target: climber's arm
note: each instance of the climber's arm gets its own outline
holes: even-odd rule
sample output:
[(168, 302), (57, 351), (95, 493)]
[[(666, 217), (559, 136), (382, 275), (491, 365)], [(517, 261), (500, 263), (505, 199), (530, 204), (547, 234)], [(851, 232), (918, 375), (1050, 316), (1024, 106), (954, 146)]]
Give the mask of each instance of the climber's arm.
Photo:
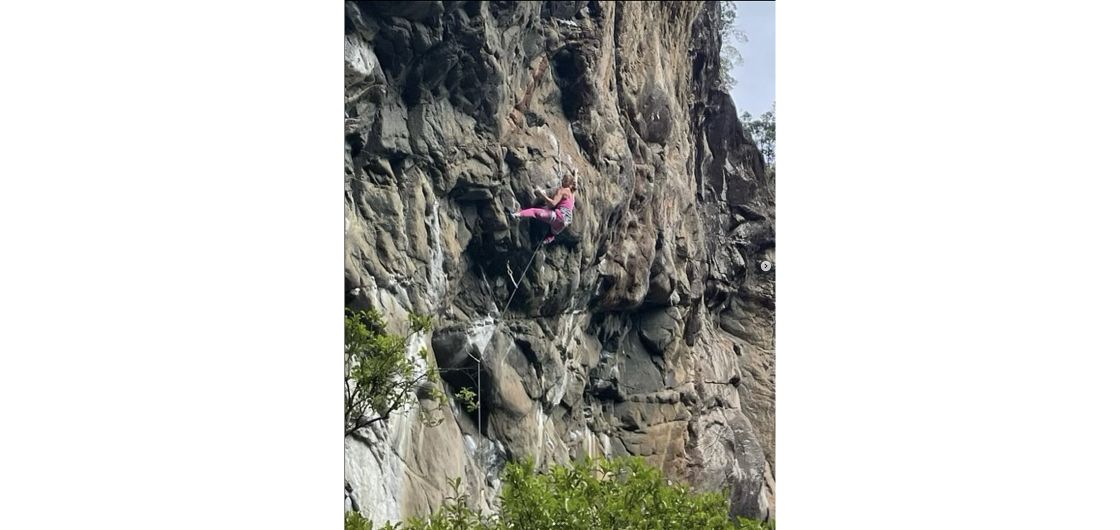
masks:
[(562, 197), (562, 191), (558, 190), (555, 196), (551, 198), (542, 190), (538, 188), (537, 190), (538, 196), (544, 200), (550, 207), (555, 207), (559, 202)]

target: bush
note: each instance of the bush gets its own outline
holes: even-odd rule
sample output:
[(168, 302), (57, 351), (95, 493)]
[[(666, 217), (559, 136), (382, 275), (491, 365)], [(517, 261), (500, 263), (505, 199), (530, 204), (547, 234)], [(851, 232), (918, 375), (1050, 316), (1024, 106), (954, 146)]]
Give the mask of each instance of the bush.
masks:
[(367, 519), (358, 512), (354, 511), (346, 512), (344, 530), (372, 530), (372, 522)]
[(729, 518), (729, 503), (726, 494), (692, 492), (683, 484), (669, 484), (660, 472), (637, 458), (581, 462), (572, 467), (555, 466), (545, 473), (536, 473), (530, 463), (509, 464), (505, 469), (500, 512), (486, 518), (470, 509), (457, 481), (451, 483), (456, 491), (431, 518), (412, 518), (407, 523), (387, 524), (380, 530), (526, 530), (543, 529), (566, 530), (698, 530), (773, 530), (774, 523)]
[[(359, 429), (387, 419), (392, 412), (408, 407), (416, 401), (416, 393), (426, 383), (439, 381), (434, 366), (422, 373), (407, 353), (407, 342), (411, 334), (430, 329), (432, 319), (417, 315), (409, 315), (411, 333), (404, 337), (390, 333), (382, 316), (375, 310), (354, 311), (347, 309), (345, 321), (345, 408), (346, 434), (351, 434)], [(441, 403), (446, 399), (436, 390), (432, 390), (432, 397)], [(419, 354), (422, 358), (427, 353), (422, 349)]]
[(468, 387), (462, 387), (455, 395), (468, 412), (474, 412), (478, 410), (479, 406), (476, 392)]

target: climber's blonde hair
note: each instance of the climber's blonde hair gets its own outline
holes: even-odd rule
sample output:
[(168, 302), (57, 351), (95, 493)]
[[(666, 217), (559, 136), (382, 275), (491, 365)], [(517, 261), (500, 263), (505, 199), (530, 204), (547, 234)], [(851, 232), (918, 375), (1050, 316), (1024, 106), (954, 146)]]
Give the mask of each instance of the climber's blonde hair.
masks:
[(577, 188), (577, 177), (575, 171), (565, 174), (562, 180), (562, 186), (570, 189), (574, 192)]

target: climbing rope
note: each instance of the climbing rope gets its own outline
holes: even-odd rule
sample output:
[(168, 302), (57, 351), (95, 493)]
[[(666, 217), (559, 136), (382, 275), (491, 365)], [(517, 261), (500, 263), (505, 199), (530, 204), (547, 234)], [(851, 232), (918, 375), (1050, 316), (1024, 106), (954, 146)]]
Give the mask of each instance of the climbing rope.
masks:
[[(524, 277), (528, 269), (532, 264), (538, 251), (543, 245), (545, 240), (543, 238), (534, 250), (529, 261), (523, 270), (519, 278), (514, 283), (514, 288), (510, 296), (505, 305), (499, 314), (499, 319), (504, 315), (517, 292)], [(566, 225), (561, 231), (556, 233), (553, 237), (557, 236), (567, 228)], [(507, 265), (507, 271), (508, 269), (508, 263)]]
[[(489, 340), (478, 353), (477, 358), (468, 351), (468, 355), (476, 361), (476, 402), (477, 424), (481, 443), (481, 439), (485, 437), (481, 416), (482, 412), (481, 366), (485, 353), (489, 346)], [(536, 85), (540, 78), (548, 61), (547, 59), (540, 62), (521, 101), (516, 103), (506, 119), (511, 121), (516, 127), (518, 124), (514, 117), (515, 112), (521, 115), (524, 120), (523, 108), (530, 98)], [(497, 323), (502, 321), (509, 306), (519, 290), (521, 284), (528, 270), (545, 241), (544, 238), (534, 249), (527, 264), (523, 269), (519, 277), (514, 283), (512, 292), (497, 316)], [(503, 176), (502, 170), (506, 149), (500, 146), (501, 138), (496, 141), (497, 146), (496, 155), (499, 178)], [(478, 501), (482, 503), (482, 480), (478, 482)], [(566, 230), (566, 225), (559, 231), (552, 235), (554, 239)], [(493, 289), (486, 280), (487, 287), (493, 300)], [(507, 261), (507, 272), (512, 280), (512, 274)], [(485, 281), (485, 273), (483, 269), (483, 276)]]
[[(468, 351), (468, 355), (476, 361), (476, 376), (475, 380), (476, 386), (476, 417), (480, 440), (479, 441), (480, 445), (485, 436), (481, 417), (482, 411), (482, 406), (481, 399), (482, 395), (481, 382), (481, 366), (485, 353), (489, 345), (489, 340), (476, 357)], [(537, 245), (532, 254), (529, 261), (524, 268), (518, 280), (514, 282), (514, 288), (502, 309), (499, 313), (497, 321), (501, 322), (512, 300), (516, 295), (528, 269), (532, 264), (538, 252), (545, 242), (545, 238)], [(478, 498), (480, 503), (483, 497), (482, 490), (482, 481), (479, 479), (478, 488)], [(566, 226), (552, 236), (555, 238), (566, 230)], [(493, 291), (489, 287), (489, 283), (487, 280), (487, 286), (493, 297)], [(511, 271), (509, 270), (507, 262), (507, 272)]]

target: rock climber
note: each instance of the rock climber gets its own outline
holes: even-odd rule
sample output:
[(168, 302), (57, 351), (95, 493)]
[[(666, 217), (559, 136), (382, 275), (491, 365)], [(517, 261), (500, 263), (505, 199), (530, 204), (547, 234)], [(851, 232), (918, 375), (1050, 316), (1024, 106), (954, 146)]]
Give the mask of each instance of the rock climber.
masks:
[(571, 223), (574, 206), (574, 193), (576, 189), (576, 181), (573, 174), (568, 173), (563, 179), (561, 186), (552, 198), (539, 188), (535, 189), (536, 194), (546, 202), (548, 208), (529, 208), (516, 212), (510, 211), (509, 216), (514, 222), (525, 217), (535, 218), (549, 224), (551, 230), (544, 240), (545, 244), (549, 243)]

